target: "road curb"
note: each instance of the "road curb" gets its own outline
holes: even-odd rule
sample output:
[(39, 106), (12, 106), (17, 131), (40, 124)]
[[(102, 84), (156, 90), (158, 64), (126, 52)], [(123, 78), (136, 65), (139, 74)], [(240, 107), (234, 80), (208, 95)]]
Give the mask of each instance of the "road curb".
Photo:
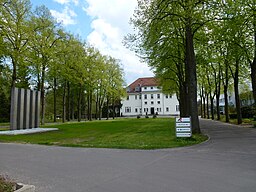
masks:
[(18, 186), (23, 186), (19, 189), (14, 191), (15, 192), (35, 192), (35, 186), (31, 185), (26, 185), (21, 183), (17, 183)]

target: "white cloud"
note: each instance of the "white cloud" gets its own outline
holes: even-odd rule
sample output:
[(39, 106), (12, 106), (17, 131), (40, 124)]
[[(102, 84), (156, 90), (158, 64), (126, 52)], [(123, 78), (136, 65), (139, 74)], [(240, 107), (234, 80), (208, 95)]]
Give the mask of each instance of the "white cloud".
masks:
[(73, 4), (77, 5), (79, 4), (79, 0), (54, 0), (55, 2), (65, 5), (63, 4), (75, 3)]
[(93, 45), (100, 50), (103, 54), (110, 55), (116, 58), (121, 60), (124, 68), (125, 76), (127, 83), (131, 83), (133, 81), (137, 78), (147, 76), (152, 76), (153, 74), (145, 63), (141, 63), (138, 57), (131, 51), (125, 48), (122, 43), (124, 37), (127, 33), (132, 32), (132, 28), (129, 24), (129, 20), (132, 15), (135, 8), (137, 4), (137, 0), (86, 0), (89, 7), (83, 8), (86, 12), (93, 20), (91, 24), (92, 32), (88, 35), (87, 39), (89, 43)]
[[(53, 17), (57, 19), (57, 21), (63, 23), (63, 25), (72, 25), (76, 24), (76, 22), (74, 18), (77, 16), (75, 12), (67, 6), (62, 10), (64, 11), (60, 12), (59, 12), (55, 10), (50, 10), (51, 13)], [(65, 0), (61, 0), (63, 1)]]

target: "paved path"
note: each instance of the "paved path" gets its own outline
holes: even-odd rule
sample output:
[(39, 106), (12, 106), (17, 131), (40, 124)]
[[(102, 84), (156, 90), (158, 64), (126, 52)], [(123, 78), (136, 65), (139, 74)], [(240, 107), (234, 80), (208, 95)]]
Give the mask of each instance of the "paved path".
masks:
[(77, 148), (67, 148), (61, 147), (32, 145), (12, 144), (0, 144), (0, 173), (5, 173), (20, 182), (36, 185), (36, 192), (256, 192), (256, 129), (228, 125), (208, 120), (201, 120), (201, 126), (204, 132), (210, 135), (211, 139), (205, 143), (191, 147), (150, 151), (130, 150), (95, 149)]

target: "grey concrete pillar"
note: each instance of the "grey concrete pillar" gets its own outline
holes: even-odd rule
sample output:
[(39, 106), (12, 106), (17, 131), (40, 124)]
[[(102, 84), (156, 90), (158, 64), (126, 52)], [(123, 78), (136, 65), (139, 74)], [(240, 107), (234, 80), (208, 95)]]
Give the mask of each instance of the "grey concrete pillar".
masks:
[(39, 127), (40, 117), (40, 100), (41, 94), (40, 96), (40, 91), (32, 91), (23, 89), (13, 88), (12, 87), (11, 108), (11, 127), (10, 125), (11, 130), (24, 129), (31, 128), (35, 128)]
[(27, 129), (29, 128), (30, 108), (30, 90), (25, 90), (24, 106), (24, 128)]
[(17, 112), (18, 96), (18, 89), (14, 87), (13, 86), (11, 93), (11, 107), (10, 122), (10, 129), (13, 130), (17, 130)]
[(41, 94), (40, 94), (41, 92), (40, 91), (36, 91), (35, 98), (35, 126), (33, 127), (37, 128), (39, 127), (40, 119), (40, 100)]
[(17, 117), (17, 129), (23, 129), (24, 115), (24, 89), (18, 89), (18, 102)]
[(29, 128), (34, 128), (35, 122), (35, 93), (34, 91), (30, 91), (30, 113), (29, 117), (30, 121), (29, 124)]

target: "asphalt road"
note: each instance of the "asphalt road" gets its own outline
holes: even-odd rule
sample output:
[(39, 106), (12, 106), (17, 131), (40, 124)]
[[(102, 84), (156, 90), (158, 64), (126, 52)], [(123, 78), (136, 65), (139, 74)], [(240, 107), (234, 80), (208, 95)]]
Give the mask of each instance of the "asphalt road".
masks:
[(12, 178), (19, 182), (35, 185), (37, 192), (256, 192), (256, 129), (250, 128), (243, 128), (208, 120), (201, 120), (201, 126), (204, 132), (208, 134), (212, 139), (202, 144), (190, 147), (160, 150), (145, 151), (139, 150), (93, 149), (79, 148), (70, 148), (50, 146), (29, 145), (15, 144), (0, 144), (0, 174), (7, 174)]

